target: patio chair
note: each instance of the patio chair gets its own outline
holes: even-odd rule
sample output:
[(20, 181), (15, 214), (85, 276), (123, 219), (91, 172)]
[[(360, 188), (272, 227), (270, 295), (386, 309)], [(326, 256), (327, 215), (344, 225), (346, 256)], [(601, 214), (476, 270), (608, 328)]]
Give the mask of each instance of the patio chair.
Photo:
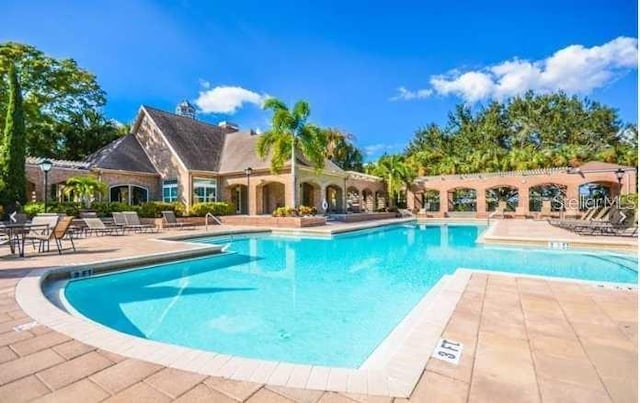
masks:
[[(45, 234), (27, 234), (26, 239), (39, 242), (39, 252), (49, 251), (49, 246), (52, 239), (54, 240), (59, 254), (62, 254), (62, 240), (66, 235), (71, 243), (73, 251), (76, 251), (75, 245), (73, 241), (73, 232), (69, 230), (73, 217), (71, 216), (62, 216), (56, 223), (52, 230)], [(38, 217), (34, 217), (35, 220)]]
[(162, 214), (164, 222), (164, 226), (170, 228), (191, 229), (195, 229), (195, 224), (190, 223), (178, 222), (174, 212), (172, 211), (162, 211)]
[(128, 211), (126, 212), (122, 212), (122, 214), (126, 223), (125, 228), (138, 231), (138, 232), (147, 231), (156, 231), (159, 229), (155, 226), (150, 224), (142, 224), (136, 212), (134, 211)]
[(125, 231), (125, 227), (116, 225), (107, 225), (99, 218), (84, 218), (83, 220), (87, 226), (86, 231), (89, 236), (92, 232), (97, 235), (124, 235)]

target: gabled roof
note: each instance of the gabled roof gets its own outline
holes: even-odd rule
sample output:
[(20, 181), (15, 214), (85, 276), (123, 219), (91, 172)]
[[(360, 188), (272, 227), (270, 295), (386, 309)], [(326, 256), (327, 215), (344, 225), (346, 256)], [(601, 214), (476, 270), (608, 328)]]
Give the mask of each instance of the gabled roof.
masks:
[(136, 139), (133, 134), (129, 134), (110, 143), (94, 153), (86, 157), (84, 162), (93, 167), (108, 169), (138, 172), (153, 173), (157, 173), (157, 171)]
[(210, 124), (143, 105), (142, 107), (161, 132), (189, 170), (210, 171), (219, 171), (225, 140), (225, 135), (236, 130)]

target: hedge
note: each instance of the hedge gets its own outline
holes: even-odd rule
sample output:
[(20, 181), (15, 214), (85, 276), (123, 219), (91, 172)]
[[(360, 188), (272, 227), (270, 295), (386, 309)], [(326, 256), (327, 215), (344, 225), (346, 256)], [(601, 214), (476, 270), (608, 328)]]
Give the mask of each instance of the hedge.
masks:
[(229, 203), (225, 202), (209, 202), (205, 203), (197, 203), (192, 206), (190, 210), (190, 216), (198, 216), (200, 217), (204, 216), (208, 213), (215, 215), (230, 215), (235, 214), (235, 209), (233, 205)]
[[(140, 217), (147, 218), (160, 218), (162, 211), (174, 211), (177, 217), (184, 215), (185, 209), (184, 204), (177, 202), (172, 203), (156, 202), (148, 202), (137, 205), (129, 205), (125, 203), (115, 202), (94, 202), (91, 206), (91, 210), (96, 212), (99, 217), (111, 217), (112, 212), (129, 211), (134, 211), (138, 213)], [(83, 208), (82, 203), (68, 202), (52, 202), (47, 204), (47, 211), (50, 213), (62, 213), (72, 216), (79, 216), (80, 212)], [(27, 203), (24, 207), (24, 213), (31, 217), (44, 212), (44, 203), (39, 202)]]

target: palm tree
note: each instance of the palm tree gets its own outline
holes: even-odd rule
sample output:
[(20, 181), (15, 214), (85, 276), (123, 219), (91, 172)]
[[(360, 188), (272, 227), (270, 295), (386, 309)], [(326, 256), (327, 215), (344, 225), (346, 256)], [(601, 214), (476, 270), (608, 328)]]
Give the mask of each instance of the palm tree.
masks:
[(256, 146), (256, 151), (259, 157), (264, 159), (271, 154), (271, 171), (276, 172), (282, 169), (287, 159), (291, 159), (292, 195), (291, 206), (295, 207), (297, 203), (296, 156), (297, 152), (311, 163), (314, 168), (319, 171), (324, 167), (327, 144), (326, 136), (320, 128), (307, 122), (310, 112), (310, 105), (304, 100), (296, 102), (291, 111), (282, 100), (271, 98), (264, 102), (264, 108), (273, 111), (271, 128), (259, 137)]
[(394, 193), (399, 200), (400, 192), (404, 187), (409, 186), (416, 176), (415, 170), (405, 162), (403, 157), (399, 155), (382, 155), (372, 170), (373, 173), (384, 178), (387, 185), (387, 191), (390, 201), (394, 201), (393, 197)]
[(86, 208), (89, 208), (94, 197), (97, 195), (106, 193), (107, 188), (107, 184), (92, 176), (78, 176), (67, 179), (63, 191), (66, 196), (73, 197), (77, 200), (80, 200)]

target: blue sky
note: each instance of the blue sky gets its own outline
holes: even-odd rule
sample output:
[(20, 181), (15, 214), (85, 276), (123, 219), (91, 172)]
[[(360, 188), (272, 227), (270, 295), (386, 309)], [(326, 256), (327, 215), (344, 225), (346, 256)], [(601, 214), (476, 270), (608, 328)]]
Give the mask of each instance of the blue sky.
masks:
[(270, 1), (217, 2), (213, 1), (63, 1), (31, 1), (6, 3), (0, 16), (0, 39), (27, 42), (56, 57), (71, 57), (95, 74), (108, 96), (106, 115), (121, 121), (132, 121), (141, 103), (172, 111), (178, 101), (187, 97), (202, 108), (198, 118), (210, 121), (231, 120), (246, 128), (267, 128), (269, 115), (258, 107), (263, 97), (274, 96), (289, 102), (304, 98), (312, 104), (312, 120), (321, 125), (341, 128), (355, 135), (359, 146), (373, 158), (386, 151), (401, 151), (416, 129), (431, 122), (444, 123), (451, 108), (460, 101), (475, 104), (530, 89), (542, 91), (561, 89), (585, 95), (619, 109), (622, 119), (637, 123), (637, 1), (590, 1), (482, 2)]

